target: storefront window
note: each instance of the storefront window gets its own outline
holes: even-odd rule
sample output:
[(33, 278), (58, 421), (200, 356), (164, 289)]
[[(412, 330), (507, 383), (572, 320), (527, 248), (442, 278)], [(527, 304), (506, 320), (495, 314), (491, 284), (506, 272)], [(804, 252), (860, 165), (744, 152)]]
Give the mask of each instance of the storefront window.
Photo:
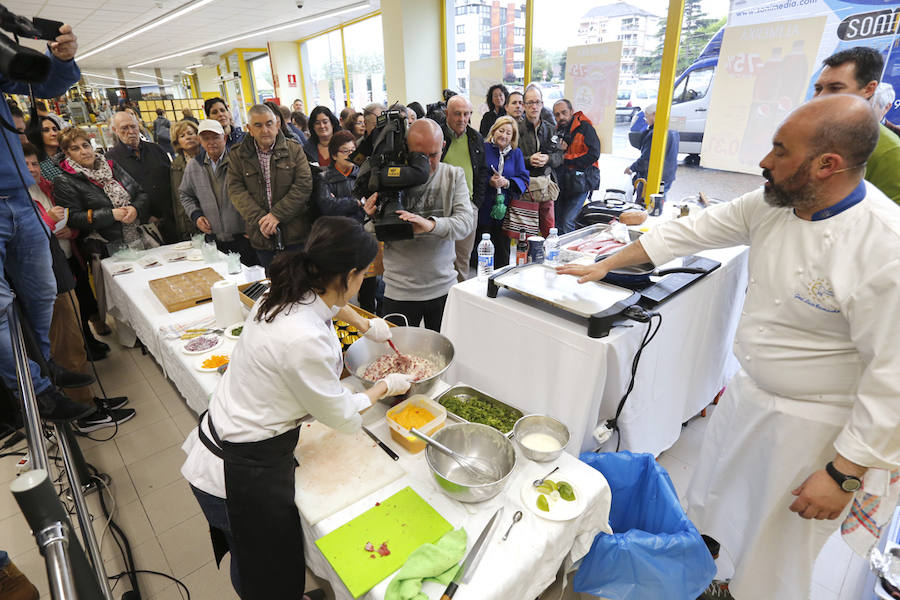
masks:
[(386, 104), (387, 98), (383, 49), (383, 36), (381, 16), (379, 15), (343, 28), (344, 44), (346, 55), (351, 104), (359, 113), (368, 103), (375, 102)]
[[(511, 2), (507, 0), (454, 0), (447, 2), (448, 60), (448, 80), (455, 91), (470, 96), (474, 93), (480, 94), (487, 90), (474, 90), (470, 72), (470, 63), (486, 58), (501, 57), (502, 61), (499, 77), (507, 86), (520, 87), (524, 84), (525, 3), (521, 0)], [(551, 15), (551, 23), (555, 16)]]
[(271, 67), (268, 55), (264, 53), (247, 61), (251, 76), (253, 91), (257, 104), (276, 97), (272, 77)]
[(345, 105), (345, 85), (340, 31), (336, 30), (310, 39), (302, 44), (301, 51), (303, 62), (308, 111), (319, 105), (327, 106), (337, 114)]

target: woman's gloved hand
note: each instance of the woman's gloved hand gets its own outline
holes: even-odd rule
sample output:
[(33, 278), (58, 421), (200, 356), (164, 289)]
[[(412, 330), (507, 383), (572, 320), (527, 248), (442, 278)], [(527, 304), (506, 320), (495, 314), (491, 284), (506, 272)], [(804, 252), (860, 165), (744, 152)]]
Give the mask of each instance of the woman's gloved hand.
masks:
[(369, 329), (365, 332), (364, 336), (375, 342), (382, 343), (386, 342), (392, 338), (392, 334), (389, 325), (384, 319), (378, 318), (368, 319)]
[(406, 393), (410, 388), (413, 377), (409, 375), (397, 373), (393, 373), (380, 380), (385, 383), (387, 387), (387, 391), (383, 397), (397, 396)]

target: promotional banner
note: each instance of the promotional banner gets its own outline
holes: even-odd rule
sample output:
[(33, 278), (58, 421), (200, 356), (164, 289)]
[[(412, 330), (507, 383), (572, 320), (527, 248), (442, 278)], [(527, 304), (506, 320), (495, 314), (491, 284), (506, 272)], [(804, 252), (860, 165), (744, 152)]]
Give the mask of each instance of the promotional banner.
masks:
[(469, 87), (470, 95), (469, 99), (473, 107), (473, 113), (469, 124), (477, 131), (481, 122), (482, 115), (488, 111), (490, 107), (486, 103), (486, 94), (490, 86), (502, 82), (503, 70), (503, 57), (498, 56), (469, 62)]
[[(565, 83), (565, 97), (572, 102), (574, 111), (582, 111), (593, 124), (601, 143), (601, 152), (611, 153), (615, 116), (616, 99), (623, 42), (616, 41), (607, 43), (571, 46), (567, 49)], [(551, 105), (545, 108), (552, 109)]]
[(885, 60), (885, 67), (881, 81), (892, 84), (898, 98), (886, 118), (895, 123), (900, 123), (900, 53), (898, 49), (898, 25), (900, 21), (900, 5), (895, 1), (887, 0), (773, 0), (761, 2), (757, 0), (732, 0), (731, 10), (728, 21), (728, 27), (776, 22), (783, 20), (817, 16), (823, 16), (827, 19), (814, 62), (814, 68), (807, 92), (807, 98), (812, 97), (812, 85), (822, 70), (822, 60), (838, 51), (857, 46), (869, 46), (881, 52)]
[(758, 163), (771, 149), (772, 136), (780, 123), (794, 108), (805, 101), (811, 75), (814, 70), (819, 43), (827, 20), (825, 16), (726, 28), (711, 93), (709, 109), (701, 154), (701, 164), (706, 167), (755, 174), (761, 172)]

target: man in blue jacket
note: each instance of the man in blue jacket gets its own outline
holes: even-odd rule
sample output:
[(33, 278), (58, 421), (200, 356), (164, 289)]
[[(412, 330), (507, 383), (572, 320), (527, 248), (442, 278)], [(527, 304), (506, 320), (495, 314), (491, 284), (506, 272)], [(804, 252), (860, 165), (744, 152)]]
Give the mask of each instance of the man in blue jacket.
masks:
[[(624, 174), (634, 174), (639, 178), (646, 179), (648, 175), (655, 118), (656, 104), (652, 103), (644, 109), (646, 121), (649, 126), (641, 138), (641, 156), (631, 165), (625, 169)], [(680, 140), (678, 132), (669, 129), (663, 165), (662, 180), (662, 193), (667, 193), (676, 177), (678, 148)]]
[[(0, 145), (0, 255), (0, 262), (15, 287), (16, 293), (22, 300), (20, 304), (37, 338), (37, 342), (45, 359), (50, 359), (49, 329), (57, 291), (46, 228), (35, 210), (27, 188), (35, 183), (26, 166), (22, 146), (16, 133), (0, 127), (3, 141)], [(63, 94), (80, 79), (80, 71), (74, 60), (77, 42), (70, 25), (63, 25), (56, 40), (47, 45), (52, 68), (47, 79), (32, 86), (34, 95), (39, 98), (52, 98)], [(66, 421), (77, 419), (94, 411), (93, 407), (76, 403), (66, 398), (48, 378), (42, 375), (37, 363), (28, 361), (40, 413), (46, 419)], [(8, 388), (17, 389), (17, 379), (6, 311), (14, 298), (7, 279), (0, 278), (0, 376)], [(0, 73), (0, 91), (13, 94), (28, 94), (27, 83), (13, 81)], [(77, 381), (82, 385), (85, 376), (64, 371), (50, 363), (56, 383), (63, 385)], [(7, 102), (0, 102), (0, 117), (8, 124), (13, 120)]]

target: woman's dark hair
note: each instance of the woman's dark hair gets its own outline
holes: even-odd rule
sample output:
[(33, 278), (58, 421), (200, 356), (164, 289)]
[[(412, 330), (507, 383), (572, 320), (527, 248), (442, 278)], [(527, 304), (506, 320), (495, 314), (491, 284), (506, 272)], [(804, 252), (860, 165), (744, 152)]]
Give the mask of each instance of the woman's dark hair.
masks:
[(311, 112), (308, 119), (309, 127), (309, 137), (315, 145), (319, 143), (318, 133), (315, 130), (315, 125), (316, 121), (321, 114), (325, 114), (331, 122), (333, 130), (333, 134), (342, 129), (339, 121), (332, 111), (327, 107), (319, 105), (315, 107)]
[(407, 103), (407, 108), (412, 110), (416, 115), (418, 120), (425, 117), (425, 111), (421, 104), (416, 101), (414, 101), (408, 104)]
[(347, 130), (341, 130), (336, 132), (335, 132), (329, 142), (328, 149), (329, 155), (333, 162), (340, 148), (340, 147), (350, 142), (356, 142), (356, 137), (352, 132)]
[(291, 113), (291, 119), (295, 126), (296, 126), (302, 131), (306, 131), (308, 128), (308, 118), (304, 112), (300, 111), (295, 111)]
[(494, 84), (488, 89), (486, 97), (486, 103), (490, 111), (495, 111), (499, 107), (495, 107), (493, 101), (493, 92), (498, 89), (503, 93), (503, 101), (499, 109), (499, 115), (505, 115), (505, 107), (506, 101), (509, 96), (509, 90), (502, 84)]
[(207, 118), (210, 118), (210, 112), (216, 103), (222, 103), (225, 107), (227, 111), (228, 107), (227, 104), (223, 98), (219, 97), (215, 97), (204, 100), (204, 112)]
[(365, 231), (359, 221), (346, 217), (323, 216), (316, 220), (303, 250), (279, 253), (268, 268), (271, 285), (258, 310), (255, 320), (270, 323), (283, 311), (288, 310), (296, 304), (310, 304), (315, 300), (310, 294), (323, 294), (334, 279), (338, 278), (341, 289), (346, 291), (351, 270), (364, 271), (374, 260), (379, 247), (373, 235)]
[(59, 128), (58, 124), (50, 116), (36, 116), (33, 114), (25, 132), (26, 136), (30, 143), (34, 145), (38, 151), (38, 158), (41, 162), (48, 157), (43, 140), (42, 131), (43, 123), (46, 121), (55, 127)]
[(340, 120), (341, 127), (345, 130), (352, 131), (357, 119), (361, 114), (349, 107), (344, 109), (341, 113), (343, 115)]
[(279, 128), (286, 140), (296, 140), (293, 133), (288, 126), (283, 116), (279, 105), (272, 101), (265, 101), (264, 103), (278, 119), (280, 124)]

